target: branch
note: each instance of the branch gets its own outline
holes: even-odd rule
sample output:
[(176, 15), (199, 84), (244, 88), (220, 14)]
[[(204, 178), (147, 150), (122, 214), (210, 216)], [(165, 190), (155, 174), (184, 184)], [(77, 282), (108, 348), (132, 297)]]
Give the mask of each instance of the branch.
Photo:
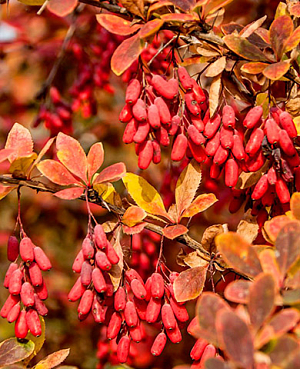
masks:
[(79, 0), (80, 3), (83, 3), (89, 5), (94, 6), (98, 8), (105, 9), (111, 12), (127, 16), (129, 16), (130, 18), (131, 14), (123, 7), (121, 7), (117, 5), (111, 4), (107, 2), (100, 1), (94, 0)]

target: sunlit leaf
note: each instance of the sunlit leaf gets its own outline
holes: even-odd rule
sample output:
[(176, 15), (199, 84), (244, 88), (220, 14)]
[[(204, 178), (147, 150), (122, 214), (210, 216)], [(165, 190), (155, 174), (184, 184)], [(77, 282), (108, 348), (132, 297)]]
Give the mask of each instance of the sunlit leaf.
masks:
[(267, 19), (267, 15), (264, 16), (260, 18), (261, 19), (256, 20), (244, 27), (240, 33), (240, 36), (247, 38), (253, 34), (258, 28), (262, 26), (262, 25), (265, 21)]
[(114, 205), (121, 206), (122, 204), (122, 202), (119, 194), (117, 193), (112, 184), (108, 183), (106, 184), (95, 184), (94, 183), (93, 188), (99, 195), (104, 201)]
[(24, 360), (23, 359), (23, 363), (24, 365), (28, 365), (28, 364), (34, 356), (36, 356), (43, 346), (45, 339), (45, 322), (43, 317), (39, 315), (39, 319), (41, 324), (42, 331), (41, 335), (37, 337), (33, 335), (29, 330), (29, 332), (26, 337), (26, 339), (33, 342), (34, 344), (34, 350), (32, 354)]
[(104, 156), (104, 152), (102, 143), (99, 142), (92, 145), (87, 156), (88, 179), (91, 180), (93, 176), (103, 164)]
[(125, 234), (132, 235), (141, 233), (146, 226), (147, 224), (146, 222), (142, 222), (137, 224), (136, 225), (131, 227), (124, 225), (122, 227)]
[(249, 295), (249, 291), (251, 284), (251, 282), (246, 280), (237, 280), (228, 284), (224, 291), (224, 295), (227, 300), (237, 303), (246, 304), (248, 303)]
[(216, 12), (219, 9), (226, 6), (227, 5), (233, 1), (234, 0), (209, 0), (204, 6), (204, 16), (205, 18), (207, 14)]
[(73, 177), (73, 175), (60, 163), (57, 161), (48, 159), (41, 162), (37, 165), (38, 170), (47, 178), (52, 182), (59, 185), (66, 185), (79, 184), (80, 182)]
[(0, 200), (1, 200), (5, 197), (12, 191), (18, 187), (16, 186), (6, 186), (0, 185)]
[(291, 18), (287, 15), (282, 15), (275, 19), (272, 23), (270, 27), (270, 39), (271, 45), (277, 56), (277, 60), (280, 60), (283, 54), (285, 46), (284, 45), (286, 41), (291, 35), (293, 31), (293, 23)]
[(114, 182), (119, 180), (125, 176), (126, 172), (126, 168), (124, 163), (120, 162), (112, 165), (108, 167), (101, 171), (99, 175), (95, 178), (94, 183), (95, 184), (101, 183)]
[(13, 149), (4, 149), (0, 150), (0, 163), (6, 160), (8, 160), (8, 159), (14, 151)]
[(265, 273), (269, 273), (272, 274), (276, 283), (277, 288), (281, 286), (282, 284), (282, 278), (280, 274), (279, 266), (276, 259), (275, 254), (275, 250), (269, 249), (265, 249), (259, 253), (259, 257), (262, 268)]
[(296, 192), (291, 195), (290, 205), (291, 211), (295, 219), (300, 220), (300, 192)]
[(119, 262), (116, 264), (112, 265), (112, 267), (109, 271), (108, 274), (114, 287), (114, 291), (115, 291), (119, 288), (120, 282), (122, 278), (122, 274), (124, 266), (123, 255), (122, 247), (120, 242), (121, 236), (121, 227), (119, 227), (115, 233), (113, 240), (111, 242), (115, 251), (119, 257)]
[(111, 14), (98, 14), (97, 13), (96, 18), (100, 25), (106, 29), (108, 31), (115, 34), (126, 36), (131, 34), (135, 32), (139, 29), (140, 29), (141, 25), (137, 24), (132, 25), (132, 23), (118, 16)]
[(229, 232), (217, 236), (215, 241), (218, 250), (222, 255), (228, 265), (240, 272), (245, 274), (251, 277), (254, 277), (262, 272), (261, 265), (257, 254), (254, 248), (239, 235), (233, 232)]
[(298, 3), (294, 3), (293, 5), (292, 3), (289, 9), (290, 14), (296, 17), (300, 17), (300, 4)]
[(199, 213), (204, 211), (214, 204), (214, 203), (218, 201), (215, 195), (213, 194), (202, 194), (196, 197), (196, 198), (187, 209), (183, 212), (182, 217), (191, 217)]
[(42, 158), (50, 148), (53, 143), (54, 142), (56, 138), (54, 137), (50, 139), (49, 139), (46, 143), (42, 149), (39, 153), (37, 157), (32, 166), (31, 171), (33, 168), (33, 167), (37, 166), (39, 162), (40, 162)]
[(219, 106), (219, 101), (222, 88), (222, 81), (221, 74), (218, 76), (214, 77), (210, 86), (209, 95), (209, 105), (210, 117), (212, 118), (217, 111), (217, 110)]
[(44, 0), (17, 0), (20, 2), (26, 5), (35, 6), (44, 5), (42, 4), (46, 1)]
[(53, 368), (57, 366), (61, 363), (66, 359), (70, 352), (70, 349), (63, 349), (58, 351), (57, 351), (49, 355), (44, 359), (38, 362), (38, 363), (35, 368), (37, 369), (41, 369), (45, 368), (49, 369)]
[(191, 22), (195, 22), (197, 19), (194, 15), (190, 14), (175, 13), (171, 13), (169, 14), (165, 14), (160, 17), (166, 22), (173, 22), (180, 23)]
[(188, 269), (180, 273), (178, 277), (175, 280), (173, 285), (175, 298), (178, 302), (182, 302), (191, 300), (197, 298), (201, 293), (203, 289), (206, 278), (207, 270), (207, 266), (202, 267), (196, 267)]
[(188, 232), (188, 228), (181, 224), (178, 224), (164, 228), (163, 229), (163, 235), (168, 238), (173, 240), (174, 239)]
[(285, 15), (289, 15), (288, 9), (287, 8), (287, 4), (283, 2), (279, 2), (279, 4), (277, 6), (275, 15), (274, 19), (275, 19), (281, 16)]
[(78, 0), (63, 0), (65, 1), (57, 0), (52, 0), (47, 3), (47, 9), (54, 14), (60, 17), (64, 17), (73, 12), (73, 10), (77, 7), (78, 3)]
[(31, 355), (34, 350), (34, 344), (32, 341), (28, 341), (20, 342), (15, 338), (10, 338), (0, 343), (0, 367), (13, 364), (25, 359), (29, 356)]
[(122, 217), (122, 223), (130, 227), (131, 227), (141, 222), (147, 215), (145, 211), (141, 208), (137, 206), (130, 206), (125, 212), (123, 216)]
[(140, 30), (139, 35), (140, 38), (147, 38), (157, 33), (164, 23), (164, 20), (160, 19), (156, 19), (148, 22), (144, 25), (142, 27)]
[(264, 224), (264, 228), (263, 228), (266, 233), (269, 240), (273, 243), (274, 243), (279, 232), (282, 227), (286, 224), (290, 223), (291, 221), (287, 216), (283, 215), (281, 216), (277, 216), (268, 221), (267, 220)]
[(259, 61), (263, 62), (267, 61), (267, 59), (263, 52), (257, 47), (249, 42), (247, 39), (237, 35), (231, 34), (233, 35), (228, 35), (223, 38), (223, 39), (225, 43), (233, 52), (242, 57), (249, 60), (255, 61)]
[(241, 68), (242, 71), (247, 73), (250, 74), (257, 74), (262, 73), (262, 72), (268, 65), (268, 64), (260, 62), (248, 62), (250, 63), (243, 64)]
[(144, 0), (120, 0), (120, 3), (131, 13), (143, 18), (144, 14)]
[(54, 196), (66, 200), (71, 200), (76, 199), (82, 195), (84, 190), (83, 188), (77, 187), (73, 187), (71, 188), (65, 189), (54, 193)]
[(9, 156), (10, 163), (17, 158), (29, 155), (33, 152), (33, 141), (30, 133), (28, 129), (17, 123), (15, 123), (9, 133), (6, 140), (5, 149), (11, 149), (15, 151)]
[(290, 37), (286, 40), (284, 44), (284, 48), (283, 52), (285, 53), (294, 49), (297, 47), (300, 41), (300, 26), (296, 28)]
[(186, 12), (188, 12), (191, 8), (195, 6), (196, 2), (196, 0), (170, 0), (170, 2), (180, 9)]
[(11, 173), (15, 176), (21, 176), (19, 177), (26, 176), (26, 175), (29, 169), (33, 163), (36, 159), (37, 158), (37, 154), (35, 153), (30, 153), (32, 154), (15, 159), (11, 164), (9, 171)]
[(283, 77), (288, 71), (290, 67), (290, 60), (286, 60), (284, 61), (272, 64), (265, 68), (263, 71), (264, 76), (272, 80), (277, 80)]
[(143, 49), (143, 47), (139, 35), (137, 34), (125, 40), (118, 46), (113, 55), (111, 59), (111, 68), (114, 73), (118, 76), (122, 74), (125, 70), (129, 68), (134, 61), (138, 58)]
[(219, 58), (214, 62), (211, 64), (210, 64), (205, 73), (205, 76), (208, 77), (215, 77), (217, 76), (224, 71), (226, 64), (226, 57), (224, 56), (220, 58)]

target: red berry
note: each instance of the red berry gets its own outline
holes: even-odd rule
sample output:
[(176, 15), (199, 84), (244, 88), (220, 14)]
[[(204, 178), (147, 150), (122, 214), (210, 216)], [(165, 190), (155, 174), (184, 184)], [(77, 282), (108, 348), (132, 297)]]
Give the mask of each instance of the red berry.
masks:
[(235, 114), (234, 110), (231, 106), (227, 105), (226, 104), (223, 108), (222, 113), (222, 119), (223, 125), (225, 128), (229, 128), (229, 127), (234, 129), (236, 121), (235, 120)]
[(158, 273), (153, 273), (151, 277), (151, 293), (152, 297), (156, 299), (160, 299), (163, 297), (164, 293), (164, 281), (162, 275)]
[(82, 247), (82, 252), (84, 259), (90, 259), (94, 257), (94, 253), (95, 251), (92, 240), (88, 237), (87, 237), (83, 240)]
[(10, 324), (11, 323), (17, 320), (19, 316), (21, 310), (20, 306), (20, 302), (18, 302), (9, 312), (7, 316), (7, 320)]
[(131, 282), (130, 286), (133, 293), (138, 299), (144, 299), (147, 293), (145, 287), (143, 283), (142, 283), (137, 279), (133, 279)]
[(20, 269), (16, 269), (12, 274), (9, 281), (9, 290), (10, 294), (15, 295), (19, 295), (21, 291), (23, 275), (23, 273)]
[(269, 143), (272, 144), (276, 143), (279, 141), (280, 135), (280, 129), (276, 122), (272, 119), (268, 119), (265, 124), (265, 132)]
[(125, 144), (129, 144), (133, 142), (133, 139), (136, 133), (138, 128), (138, 124), (136, 120), (133, 117), (126, 126), (126, 127), (123, 134), (123, 141)]
[(209, 139), (213, 138), (217, 132), (219, 128), (221, 122), (221, 118), (219, 114), (216, 114), (212, 119), (211, 117), (205, 126), (203, 134)]
[(289, 156), (293, 156), (297, 154), (296, 150), (292, 141), (287, 132), (288, 131), (282, 130), (280, 130), (279, 140), (279, 144), (282, 150), (285, 154)]
[(161, 300), (157, 299), (155, 299), (151, 297), (151, 298), (148, 304), (146, 312), (146, 321), (149, 323), (153, 323), (157, 321), (161, 308)]
[(201, 338), (199, 338), (194, 345), (190, 353), (190, 355), (193, 360), (200, 360), (205, 349), (208, 344), (209, 343), (205, 340)]
[(146, 140), (148, 141), (143, 142), (140, 147), (139, 152), (138, 165), (140, 169), (147, 169), (151, 162), (153, 158), (154, 149), (153, 148), (152, 142), (150, 140)]
[(30, 309), (26, 312), (26, 321), (28, 328), (32, 334), (32, 335), (37, 337), (41, 335), (42, 331), (40, 320), (38, 314), (36, 310)]
[(205, 149), (206, 154), (210, 157), (210, 156), (214, 156), (216, 152), (220, 145), (220, 132), (218, 131), (214, 136), (213, 138), (212, 138), (208, 141), (207, 142)]
[(0, 314), (2, 318), (7, 318), (8, 315), (11, 310), (20, 300), (20, 299), (19, 295), (12, 295), (10, 294), (6, 300), (2, 308), (1, 309)]
[(275, 188), (277, 195), (279, 199), (282, 204), (289, 203), (290, 201), (290, 194), (287, 186), (285, 181), (281, 178), (278, 178), (276, 184), (275, 183)]
[(111, 264), (107, 257), (107, 255), (102, 251), (98, 250), (96, 253), (96, 258), (95, 256), (96, 262), (99, 268), (106, 271), (111, 269)]
[(129, 353), (130, 345), (130, 338), (127, 336), (123, 336), (120, 340), (118, 344), (117, 352), (117, 356), (118, 360), (120, 363), (124, 363), (127, 361)]
[(10, 278), (13, 272), (18, 269), (18, 265), (15, 263), (11, 263), (9, 266), (9, 267), (5, 275), (4, 283), (3, 284), (6, 289), (7, 287), (8, 289), (9, 285)]
[(33, 286), (38, 286), (42, 285), (43, 281), (42, 274), (40, 269), (37, 263), (33, 262), (32, 262), (29, 267), (29, 275)]
[(159, 112), (157, 107), (155, 104), (151, 104), (148, 108), (148, 120), (150, 125), (153, 129), (157, 129), (161, 127)]
[(134, 104), (132, 108), (132, 112), (135, 119), (140, 122), (146, 121), (147, 117), (147, 114), (145, 102), (141, 99), (138, 99)]
[(34, 253), (33, 248), (34, 250), (34, 245), (29, 237), (25, 237), (21, 240), (20, 245), (20, 255), (23, 261), (28, 262), (32, 262), (34, 259)]
[(171, 155), (171, 159), (174, 161), (178, 161), (182, 160), (185, 155), (188, 143), (186, 136), (183, 134), (179, 134), (176, 138), (173, 144)]
[(161, 123), (162, 123), (169, 126), (171, 123), (171, 116), (170, 111), (166, 103), (161, 97), (157, 97), (156, 99), (155, 97), (154, 104), (157, 106), (160, 118)]
[(48, 310), (44, 303), (42, 301), (38, 296), (37, 294), (34, 294), (34, 307), (38, 314), (42, 316), (46, 316), (48, 314)]
[(46, 271), (50, 270), (52, 267), (51, 263), (49, 259), (44, 252), (40, 247), (34, 247), (34, 257), (35, 261), (41, 270)]
[(125, 104), (125, 105), (121, 111), (119, 116), (119, 120), (124, 123), (128, 123), (132, 118), (132, 110), (130, 105), (129, 104)]
[(267, 174), (264, 174), (259, 180), (255, 186), (252, 194), (251, 197), (254, 200), (259, 200), (267, 191), (269, 186)]
[(152, 355), (157, 356), (159, 356), (162, 352), (165, 346), (167, 341), (167, 337), (165, 333), (164, 332), (160, 332), (156, 337), (152, 345), (151, 350)]
[(178, 77), (180, 82), (182, 86), (185, 90), (190, 90), (193, 88), (193, 84), (192, 79), (185, 68), (183, 67), (179, 67), (178, 70)]
[(29, 282), (24, 282), (26, 283), (23, 283), (20, 294), (23, 305), (27, 307), (35, 305), (34, 304), (34, 290), (32, 286)]
[(136, 311), (135, 304), (131, 301), (127, 301), (124, 312), (124, 315), (126, 323), (129, 327), (135, 327), (138, 323), (138, 316)]
[(28, 327), (26, 317), (26, 311), (24, 310), (22, 310), (19, 315), (17, 320), (15, 324), (15, 333), (16, 337), (20, 339), (24, 339), (27, 335), (28, 331)]
[(226, 128), (223, 126), (220, 131), (220, 142), (224, 149), (230, 149), (232, 148), (234, 143), (233, 136), (233, 130), (230, 128)]
[(297, 130), (291, 116), (288, 112), (283, 112), (279, 114), (280, 125), (288, 134), (290, 138), (296, 138), (297, 136)]
[(166, 329), (175, 329), (176, 327), (176, 320), (172, 309), (170, 305), (170, 304), (165, 303), (162, 307), (161, 312), (162, 320), (163, 324)]
[(103, 228), (101, 224), (97, 224), (94, 229), (94, 241), (96, 245), (99, 249), (103, 250), (106, 248), (107, 244), (107, 238)]
[(126, 293), (124, 287), (119, 287), (114, 296), (114, 306), (115, 310), (119, 311), (123, 311), (125, 309), (126, 303)]
[(239, 167), (235, 159), (230, 159), (226, 162), (225, 167), (225, 182), (226, 186), (231, 187), (235, 187), (238, 181), (239, 175)]
[(166, 330), (166, 333), (168, 337), (172, 343), (178, 343), (182, 340), (182, 336), (179, 328), (177, 323), (176, 322), (176, 327), (174, 329), (170, 330)]
[(126, 94), (125, 99), (126, 103), (131, 105), (135, 103), (138, 99), (140, 95), (141, 91), (141, 86), (140, 82), (136, 79), (132, 79), (129, 84), (126, 90)]
[(264, 137), (264, 133), (262, 129), (258, 128), (252, 132), (252, 133), (246, 146), (246, 149), (245, 149), (248, 154), (252, 156), (257, 153), (257, 152), (261, 147), (262, 142)]
[(250, 109), (245, 118), (244, 119), (243, 124), (246, 128), (250, 129), (254, 128), (261, 118), (263, 113), (263, 109), (261, 106), (257, 106), (255, 107)]
[(87, 286), (91, 283), (92, 279), (92, 273), (93, 269), (92, 266), (88, 260), (85, 260), (82, 266), (81, 271), (81, 281), (82, 285)]
[(83, 255), (82, 248), (78, 253), (74, 261), (72, 266), (72, 270), (77, 273), (80, 273), (82, 265), (84, 261), (84, 257)]
[[(73, 286), (68, 295), (68, 297), (69, 301), (74, 302), (81, 298), (81, 297), (85, 291), (85, 287), (82, 285), (81, 281), (81, 277), (79, 277)], [(41, 298), (40, 295), (39, 297)]]
[(81, 315), (85, 315), (89, 313), (92, 307), (94, 296), (94, 292), (90, 290), (85, 290), (81, 298), (78, 308), (78, 313)]
[(116, 338), (120, 331), (122, 322), (122, 319), (120, 314), (116, 312), (115, 311), (112, 315), (107, 328), (107, 337), (108, 339), (112, 339)]
[(7, 249), (7, 257), (9, 261), (14, 262), (17, 258), (19, 254), (19, 243), (16, 237), (14, 236), (10, 236), (8, 240)]
[(244, 149), (243, 142), (240, 136), (240, 135), (235, 133), (233, 136), (233, 142), (232, 153), (234, 157), (238, 160), (245, 160), (246, 156), (245, 150)]
[(100, 269), (95, 267), (92, 272), (92, 278), (93, 284), (97, 292), (102, 293), (104, 293), (107, 289), (107, 287), (106, 282)]
[(172, 297), (170, 300), (170, 304), (176, 318), (181, 322), (186, 322), (188, 319), (189, 321), (189, 316), (185, 306), (178, 304)]

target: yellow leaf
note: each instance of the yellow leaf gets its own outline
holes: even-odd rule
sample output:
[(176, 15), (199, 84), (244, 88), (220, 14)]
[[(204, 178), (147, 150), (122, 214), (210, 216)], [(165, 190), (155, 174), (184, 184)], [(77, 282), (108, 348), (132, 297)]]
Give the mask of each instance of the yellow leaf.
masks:
[(131, 196), (138, 206), (145, 210), (146, 212), (151, 214), (165, 216), (163, 217), (169, 218), (164, 205), (161, 197), (154, 187), (149, 184), (145, 179), (139, 176), (132, 173), (127, 173), (122, 179), (125, 186)]
[(93, 187), (96, 192), (100, 195), (105, 202), (118, 206), (122, 204), (122, 203), (121, 199), (119, 195), (115, 190), (112, 184), (110, 183), (106, 184), (94, 184)]
[[(27, 334), (26, 339), (27, 339), (33, 342), (35, 346), (34, 349), (33, 353), (27, 358), (23, 361), (23, 362), (26, 367), (33, 357), (37, 355), (37, 354), (41, 349), (44, 343), (45, 339), (45, 322), (43, 317), (41, 316), (39, 316), (40, 321), (42, 329), (42, 332), (40, 336), (38, 337), (33, 336), (30, 332)], [(43, 367), (43, 369), (47, 368), (45, 367)], [(42, 369), (42, 367), (39, 368)]]
[(26, 5), (34, 6), (38, 6), (43, 5), (43, 3), (46, 1), (44, 0), (17, 0), (20, 2)]
[(32, 153), (32, 154), (22, 157), (16, 159), (11, 163), (9, 171), (14, 174), (21, 177), (26, 176), (27, 172), (31, 166), (34, 161), (36, 160), (37, 156), (37, 154), (36, 153)]

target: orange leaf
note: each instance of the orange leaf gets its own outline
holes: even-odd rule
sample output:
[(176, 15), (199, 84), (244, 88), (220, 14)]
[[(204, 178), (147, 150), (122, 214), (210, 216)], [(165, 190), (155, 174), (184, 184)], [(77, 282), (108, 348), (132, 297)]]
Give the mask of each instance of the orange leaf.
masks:
[(100, 173), (96, 178), (94, 182), (94, 184), (101, 183), (113, 182), (117, 181), (125, 176), (126, 172), (126, 168), (124, 163), (120, 162), (112, 165), (106, 168), (102, 171)]
[(173, 13), (169, 14), (165, 14), (160, 17), (166, 22), (177, 22), (182, 23), (196, 21), (196, 19), (193, 15), (189, 14), (176, 13)]
[(300, 192), (294, 192), (291, 198), (290, 205), (291, 211), (294, 217), (298, 220), (300, 220)]
[(297, 27), (289, 38), (285, 41), (284, 46), (284, 50), (283, 52), (285, 53), (292, 50), (297, 47), (298, 44), (300, 40), (300, 26), (298, 27)]
[(249, 290), (251, 283), (250, 281), (244, 280), (237, 280), (232, 282), (227, 285), (224, 291), (224, 295), (226, 299), (232, 302), (238, 303), (241, 304), (247, 304), (248, 302), (249, 294)]
[(56, 15), (60, 17), (64, 17), (73, 12), (73, 11), (76, 7), (78, 3), (78, 0), (62, 0), (64, 1), (58, 0), (52, 0), (47, 3), (47, 7), (49, 11)]
[(207, 270), (207, 266), (203, 267), (196, 267), (188, 269), (180, 273), (178, 277), (175, 280), (173, 285), (175, 298), (178, 302), (182, 302), (191, 300), (196, 298), (199, 296), (203, 289), (206, 278)]
[(0, 200), (1, 200), (6, 196), (12, 191), (18, 187), (16, 186), (6, 186), (0, 185)]
[(173, 239), (187, 233), (188, 231), (188, 227), (187, 229), (184, 225), (178, 224), (176, 225), (170, 226), (166, 228), (163, 229), (163, 235), (168, 238), (173, 240)]
[(136, 24), (134, 25), (133, 26), (131, 22), (124, 19), (118, 16), (111, 14), (98, 14), (97, 13), (96, 18), (100, 25), (110, 32), (116, 34), (126, 36), (131, 34), (135, 32), (142, 27), (141, 26), (141, 25)]
[(272, 23), (270, 27), (270, 39), (271, 45), (277, 56), (277, 60), (280, 60), (283, 54), (284, 50), (284, 45), (286, 41), (291, 35), (293, 31), (293, 23), (291, 18), (287, 15), (282, 15), (275, 19)]
[(286, 60), (284, 61), (272, 64), (265, 68), (263, 71), (264, 76), (272, 80), (277, 80), (284, 76), (288, 71), (290, 67), (290, 60)]
[(9, 133), (7, 139), (5, 146), (5, 149), (11, 149), (15, 151), (8, 157), (10, 162), (14, 161), (16, 158), (29, 155), (33, 152), (33, 143), (31, 135), (28, 129), (17, 123), (15, 123)]
[(249, 74), (257, 74), (262, 73), (262, 72), (268, 65), (268, 64), (260, 62), (249, 62), (251, 63), (247, 63), (243, 65), (242, 64), (241, 70)]
[(234, 0), (211, 0), (207, 2), (208, 3), (204, 5), (204, 16), (205, 18), (207, 14), (216, 12), (216, 11), (225, 6)]
[(143, 222), (131, 227), (124, 225), (123, 226), (123, 230), (125, 234), (131, 235), (140, 233), (144, 229), (147, 224), (146, 222)]
[(77, 187), (72, 187), (74, 188), (69, 188), (56, 192), (54, 195), (59, 198), (67, 200), (71, 200), (76, 199), (82, 195), (84, 190), (83, 188)]
[(218, 201), (214, 194), (201, 194), (195, 199), (187, 209), (183, 212), (182, 217), (191, 217), (199, 213), (204, 211)]
[(257, 47), (249, 42), (247, 39), (237, 35), (233, 34), (232, 35), (228, 35), (223, 38), (223, 39), (225, 43), (233, 52), (242, 57), (249, 60), (256, 61), (263, 61), (261, 62), (267, 61), (267, 59), (263, 52)]
[(164, 20), (160, 19), (156, 19), (148, 22), (144, 25), (142, 27), (140, 30), (139, 35), (140, 38), (148, 38), (148, 37), (153, 35), (153, 34), (157, 33), (164, 23)]
[(272, 274), (276, 283), (276, 287), (278, 288), (283, 285), (282, 284), (283, 280), (280, 274), (279, 266), (276, 259), (275, 254), (275, 250), (271, 249), (265, 249), (259, 253), (259, 257), (262, 267), (263, 271), (266, 273)]
[(104, 152), (102, 143), (94, 143), (96, 144), (92, 145), (87, 156), (87, 160), (88, 178), (90, 182), (92, 178), (95, 173), (96, 173), (103, 163), (104, 157)]
[(129, 68), (134, 61), (136, 61), (143, 49), (141, 41), (139, 35), (137, 34), (125, 40), (118, 46), (113, 55), (111, 61), (111, 68), (116, 75), (121, 75), (125, 70)]
[(175, 6), (184, 11), (187, 12), (193, 7), (195, 6), (196, 2), (196, 0), (171, 0), (169, 1), (175, 5)]
[(265, 222), (264, 224), (264, 228), (263, 228), (266, 233), (269, 240), (273, 243), (274, 243), (279, 232), (282, 227), (286, 224), (290, 223), (291, 221), (287, 216), (283, 215), (279, 216), (277, 216), (270, 220)]
[(290, 14), (296, 17), (300, 17), (300, 4), (298, 3), (294, 4), (290, 4), (291, 6), (289, 10)]
[(34, 162), (30, 171), (40, 162), (42, 158), (48, 150), (49, 150), (55, 139), (55, 137), (49, 139), (46, 143), (42, 149)]
[(132, 227), (141, 222), (147, 215), (145, 211), (141, 208), (137, 206), (130, 206), (125, 212), (122, 218), (122, 223), (123, 223), (129, 227)]
[(78, 177), (85, 183), (87, 179), (87, 159), (83, 149), (80, 144), (77, 140), (61, 132), (57, 136), (56, 142), (56, 146), (58, 151), (57, 156), (61, 163), (72, 173)]
[(53, 183), (64, 186), (65, 185), (79, 184), (80, 182), (74, 178), (70, 172), (60, 163), (58, 161), (52, 160), (47, 159), (39, 163), (37, 167), (40, 172)]
[(211, 64), (210, 64), (205, 73), (205, 76), (208, 77), (215, 77), (217, 76), (224, 71), (226, 64), (226, 58), (227, 57), (223, 56)]
[(14, 151), (13, 149), (4, 149), (0, 150), (0, 163), (8, 159)]

